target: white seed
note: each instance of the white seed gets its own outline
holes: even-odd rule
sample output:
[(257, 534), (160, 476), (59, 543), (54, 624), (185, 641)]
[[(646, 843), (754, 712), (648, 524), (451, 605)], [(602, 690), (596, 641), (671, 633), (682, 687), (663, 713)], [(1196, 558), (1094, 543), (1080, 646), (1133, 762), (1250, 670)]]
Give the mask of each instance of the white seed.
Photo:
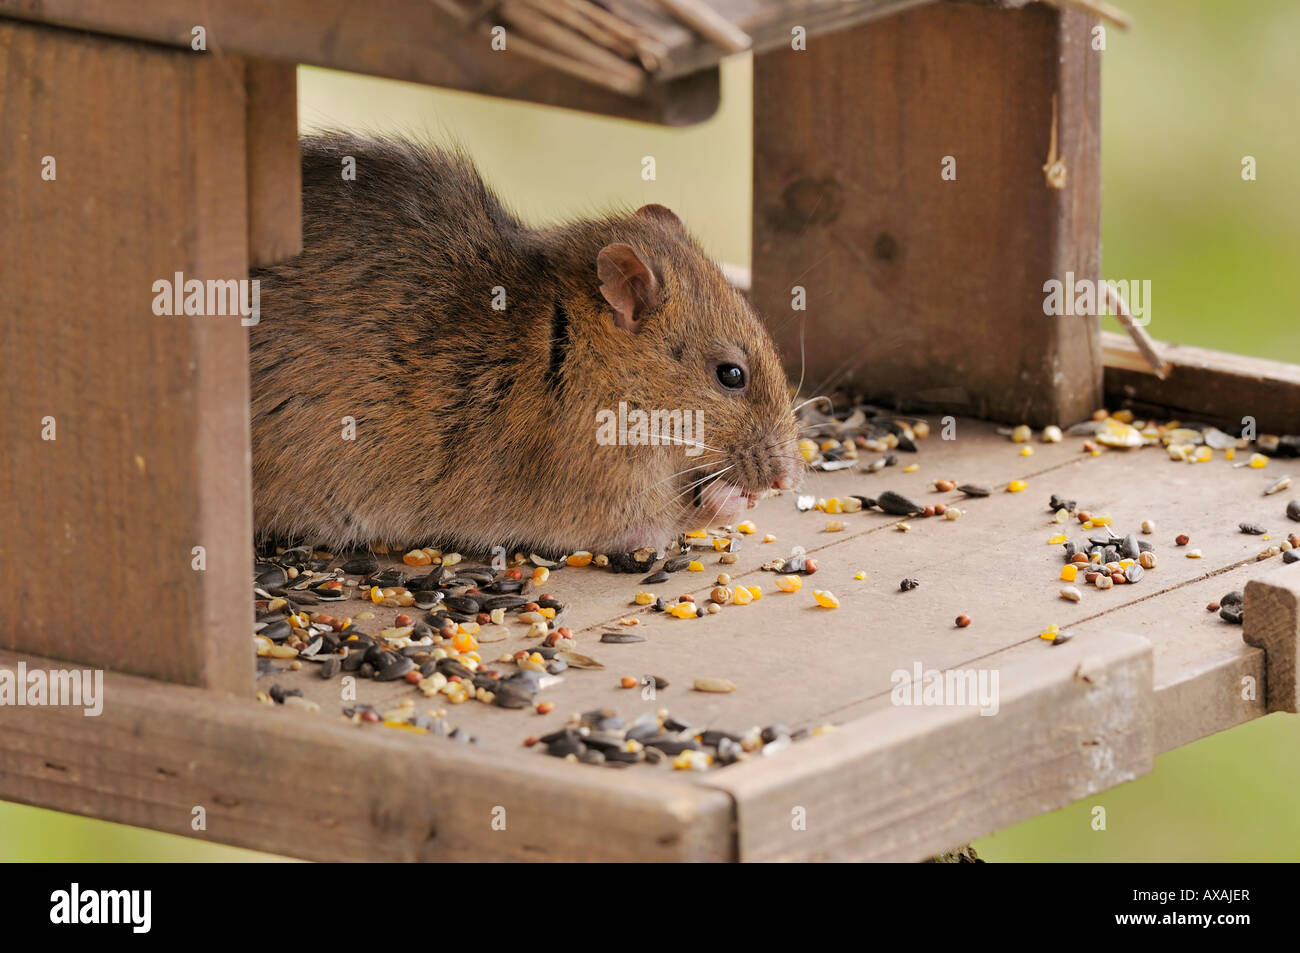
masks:
[(1156, 528), (1156, 524), (1153, 520), (1147, 519), (1142, 522), (1141, 529), (1144, 534), (1150, 534), (1154, 532)]
[(719, 678), (708, 677), (695, 679), (693, 686), (694, 690), (703, 692), (720, 693), (728, 693), (736, 690), (736, 685), (728, 680)]
[(1049, 443), (1058, 443), (1062, 441), (1063, 435), (1059, 426), (1053, 425), (1048, 425), (1044, 430), (1042, 436), (1043, 441)]
[(895, 527), (897, 531), (904, 532), (910, 532), (911, 526), (904, 522), (898, 522)]
[(1155, 552), (1142, 552), (1139, 556), (1139, 564), (1145, 569), (1153, 569), (1157, 566), (1158, 560)]
[(948, 520), (956, 520), (962, 517), (963, 511), (956, 507), (947, 507), (945, 514), (945, 518)]
[(1192, 549), (1186, 553), (1186, 558), (1192, 558), (1196, 559), (1203, 558), (1203, 554), (1200, 549)]
[(1010, 436), (1013, 442), (1024, 443), (1032, 439), (1032, 429), (1027, 425), (1019, 425), (1013, 429)]
[(1069, 601), (1078, 602), (1082, 599), (1081, 592), (1075, 587), (1069, 586), (1060, 589), (1059, 593), (1061, 597)]

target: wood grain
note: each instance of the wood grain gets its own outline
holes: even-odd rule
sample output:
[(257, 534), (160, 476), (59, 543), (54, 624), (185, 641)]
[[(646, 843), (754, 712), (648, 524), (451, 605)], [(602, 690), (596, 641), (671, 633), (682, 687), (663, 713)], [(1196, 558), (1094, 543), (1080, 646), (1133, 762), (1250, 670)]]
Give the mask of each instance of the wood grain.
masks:
[[(807, 393), (816, 394), (842, 383), (908, 405), (1034, 425), (1073, 422), (1094, 410), (1102, 398), (1097, 318), (1044, 315), (1044, 283), (1050, 279), (1095, 277), (1099, 268), (1099, 62), (1087, 44), (1087, 18), (1038, 7), (1009, 11), (942, 3), (825, 37), (809, 52), (777, 50), (755, 57), (753, 301), (766, 316), (796, 380), (805, 343)], [(1055, 94), (1059, 105), (1059, 149), (1069, 171), (1064, 189), (1049, 188), (1044, 176)], [(792, 287), (807, 288), (807, 311), (792, 311)], [(956, 181), (940, 179), (945, 155), (956, 159)]]
[(263, 267), (296, 255), (302, 250), (301, 208), (302, 204), (300, 149), (298, 139), (296, 68), (293, 64), (261, 60), (249, 60), (246, 65), (246, 124), (249, 257), (251, 267)]
[[(4, 20), (0, 25), (0, 108), (15, 134), (0, 141), (0, 204), (6, 214), (0, 238), (0, 350), (4, 363), (4, 453), (0, 476), (8, 523), (0, 553), (0, 577), (22, 587), (24, 596), (4, 601), (0, 645), (216, 689), (247, 693), (253, 675), (246, 648), (252, 608), (229, 595), (248, 587), (251, 516), (248, 461), (247, 334), (238, 317), (156, 316), (153, 282), (175, 278), (238, 279), (247, 275), (243, 64)], [(92, 617), (73, 613), (64, 589), (41, 584), (33, 566), (58, 566), (65, 585), (104, 594)], [(206, 549), (206, 570), (191, 569), (196, 545)], [(42, 180), (44, 156), (54, 159), (56, 179)], [(46, 418), (54, 418), (56, 440), (42, 439)]]
[(216, 4), (198, 0), (135, 0), (127, 5), (109, 0), (44, 0), (36, 6), (25, 0), (0, 0), (0, 14), (189, 48), (194, 25), (206, 27), (209, 51), (319, 66), (673, 126), (697, 123), (715, 114), (719, 101), (719, 76), (715, 61), (691, 73), (647, 84), (638, 99), (625, 96), (567, 75), (518, 53), (492, 51), (489, 35), (467, 31), (430, 0), (371, 0), (363, 5), (346, 0), (281, 0), (273, 5), (257, 0), (225, 0)]
[(1250, 580), (1244, 589), (1244, 637), (1247, 643), (1263, 649), (1266, 655), (1268, 711), (1300, 712), (1300, 672), (1297, 668), (1297, 656), (1300, 651), (1300, 565), (1293, 564), (1278, 569), (1261, 578)]
[[(1154, 762), (1153, 701), (1150, 645), (1144, 640), (1109, 632), (1083, 645), (1072, 644), (1000, 671), (1000, 709), (988, 717), (971, 708), (896, 706), (859, 720), (809, 744), (794, 758), (762, 759), (709, 775), (709, 783), (736, 798), (739, 824), (739, 856), (742, 861), (811, 860), (821, 861), (916, 860), (1147, 773)], [(806, 829), (793, 825), (795, 811), (804, 812)]]
[(1244, 416), (1254, 417), (1260, 432), (1296, 433), (1300, 428), (1300, 365), (1188, 346), (1155, 342), (1160, 354), (1172, 365), (1165, 381), (1157, 378), (1125, 334), (1102, 332), (1106, 400), (1111, 407), (1127, 406), (1142, 414), (1157, 412), (1173, 417), (1219, 424), (1235, 434), (1241, 431)]
[[(0, 734), (0, 798), (269, 852), (322, 861), (717, 861), (734, 857), (730, 802), (724, 794), (627, 771), (590, 769), (549, 758), (494, 755), (457, 742), (283, 709), (272, 710), (250, 701), (111, 673), (105, 678), (103, 715), (85, 718), (80, 708), (6, 708)], [(191, 826), (195, 806), (206, 810), (206, 830), (196, 832)], [(17, 666), (18, 657), (0, 652), (0, 668)], [(59, 664), (27, 657), (28, 668)], [(505, 829), (493, 828), (503, 808)]]

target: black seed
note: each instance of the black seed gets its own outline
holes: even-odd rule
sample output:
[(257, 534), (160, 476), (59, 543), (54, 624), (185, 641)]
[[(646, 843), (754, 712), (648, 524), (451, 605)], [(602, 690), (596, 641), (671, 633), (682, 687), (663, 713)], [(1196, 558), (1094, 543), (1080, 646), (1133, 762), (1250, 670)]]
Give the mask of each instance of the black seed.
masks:
[(498, 608), (509, 610), (525, 605), (529, 601), (521, 596), (510, 594), (505, 594), (488, 597), (480, 602), (481, 610), (490, 612)]
[(519, 685), (506, 681), (499, 681), (492, 689), (494, 695), (493, 704), (499, 707), (510, 709), (520, 709), (530, 706), (534, 697), (532, 692)]
[(363, 651), (351, 651), (349, 655), (341, 661), (342, 670), (346, 672), (357, 672), (361, 667), (365, 660)]
[(1300, 499), (1296, 500), (1291, 500), (1287, 505), (1286, 510), (1286, 514), (1288, 518), (1294, 521), (1300, 522)]
[(1243, 593), (1239, 590), (1235, 590), (1228, 593), (1219, 600), (1221, 606), (1226, 606), (1241, 605), (1243, 602)]
[(649, 575), (642, 579), (642, 584), (652, 585), (664, 582), (669, 579), (669, 573), (664, 570), (659, 570)]
[(291, 627), (288, 621), (279, 621), (271, 624), (263, 628), (258, 634), (266, 637), (274, 642), (281, 642), (288, 638), (291, 633)]
[(565, 757), (570, 754), (581, 755), (586, 749), (578, 734), (570, 729), (566, 729), (561, 736), (548, 744), (546, 753), (558, 757)]
[(450, 677), (454, 675), (459, 676), (463, 679), (470, 679), (472, 676), (472, 672), (456, 659), (444, 658), (437, 661), (437, 670), (446, 676)]
[(1125, 557), (1132, 558), (1137, 558), (1141, 553), (1139, 542), (1135, 534), (1129, 534), (1123, 538), (1120, 544), (1121, 551)]
[(869, 509), (877, 507), (877, 501), (873, 498), (860, 495), (853, 495), (855, 499), (859, 500), (862, 504), (864, 509)]
[(1155, 548), (1154, 544), (1145, 540), (1139, 540), (1138, 543), (1140, 552), (1154, 552)]
[(708, 729), (700, 734), (699, 739), (702, 744), (712, 747), (716, 747), (721, 740), (725, 739), (737, 742), (741, 741), (740, 736), (724, 731), (715, 729)]
[(547, 662), (546, 667), (547, 672), (552, 675), (557, 675), (567, 670), (569, 664), (562, 658), (555, 658)]
[(964, 484), (957, 487), (957, 490), (965, 494), (969, 497), (989, 497), (992, 491), (988, 488), (980, 485), (972, 484)]
[(900, 590), (904, 592), (910, 591), (918, 588), (920, 584), (918, 580), (914, 578), (905, 578), (900, 583)]
[(651, 764), (657, 764), (661, 762), (664, 755), (658, 748), (643, 748), (643, 754), (647, 762)]
[(1294, 548), (1282, 553), (1282, 562), (1285, 564), (1289, 564), (1300, 561), (1300, 550)]
[(600, 642), (610, 644), (623, 644), (645, 642), (645, 637), (634, 633), (626, 632), (606, 632), (601, 635)]
[(1262, 527), (1257, 524), (1243, 522), (1239, 524), (1239, 528), (1242, 533), (1252, 535), (1264, 535), (1267, 531)]
[(893, 515), (907, 516), (924, 511), (922, 507), (909, 499), (891, 491), (886, 491), (877, 499), (876, 504), (883, 512)]
[(1069, 632), (1061, 632), (1051, 641), (1050, 645), (1055, 646), (1063, 644), (1068, 641), (1073, 637)]
[(688, 554), (684, 554), (665, 560), (662, 569), (664, 572), (671, 573), (677, 572), (686, 568), (692, 559), (692, 555)]
[(1077, 544), (1072, 541), (1068, 540), (1064, 543), (1065, 557), (1065, 562), (1070, 562), (1072, 558), (1079, 550)]
[(423, 677), (428, 677), (438, 671), (437, 664), (437, 660), (431, 659), (420, 664), (420, 672)]
[(686, 750), (700, 750), (700, 744), (693, 738), (683, 738), (665, 735), (647, 738), (641, 743), (648, 748), (656, 748), (670, 756), (676, 755)]
[(357, 670), (357, 674), (362, 678), (372, 678), (374, 675), (376, 670), (374, 665), (369, 662), (363, 662), (361, 666)]
[(327, 680), (333, 678), (339, 671), (341, 667), (341, 660), (337, 658), (328, 658), (320, 666), (318, 672), (319, 678)]
[(769, 743), (783, 736), (788, 736), (790, 732), (787, 726), (779, 723), (762, 729), (761, 736), (764, 743)]
[(637, 763), (644, 760), (644, 754), (642, 750), (629, 751), (619, 748), (615, 748), (604, 751), (606, 761), (610, 762), (631, 763)]
[(657, 675), (651, 677), (653, 677), (655, 688), (658, 690), (666, 689), (670, 684), (667, 679)]
[(444, 602), (448, 609), (454, 612), (472, 616), (476, 615), (480, 610), (480, 605), (478, 601), (470, 597), (464, 596), (447, 596)]
[(604, 764), (606, 760), (604, 753), (593, 749), (585, 749), (579, 756), (579, 762), (586, 764)]
[(1239, 605), (1223, 605), (1220, 611), (1220, 615), (1223, 620), (1230, 623), (1239, 625), (1243, 624), (1243, 608)]
[(393, 681), (401, 678), (415, 668), (415, 663), (408, 657), (401, 655), (393, 655), (387, 664), (380, 668), (375, 676), (377, 681)]
[(373, 554), (365, 553), (356, 555), (344, 562), (340, 568), (346, 575), (368, 575), (379, 571), (379, 561)]
[(1102, 562), (1105, 563), (1118, 562), (1120, 558), (1120, 553), (1118, 548), (1114, 546), (1108, 546), (1104, 549)]
[(1060, 498), (1052, 494), (1050, 500), (1049, 509), (1054, 512), (1064, 509), (1070, 513), (1074, 513), (1077, 507), (1077, 501)]
[(285, 586), (288, 578), (284, 568), (277, 566), (259, 567), (255, 580), (256, 584), (264, 588)]

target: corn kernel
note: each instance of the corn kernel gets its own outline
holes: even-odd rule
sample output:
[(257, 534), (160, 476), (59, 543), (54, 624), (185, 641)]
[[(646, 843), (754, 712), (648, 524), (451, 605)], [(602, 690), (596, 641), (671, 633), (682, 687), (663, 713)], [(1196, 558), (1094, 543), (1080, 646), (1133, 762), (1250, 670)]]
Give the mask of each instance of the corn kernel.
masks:
[(798, 576), (790, 575), (776, 578), (776, 585), (782, 592), (792, 593), (797, 591), (802, 587), (802, 581)]
[(855, 573), (853, 578), (856, 580), (864, 580), (866, 577), (866, 573), (863, 571), (859, 571)]
[(459, 652), (467, 652), (477, 648), (478, 644), (472, 635), (468, 633), (460, 632), (453, 637), (452, 643), (454, 648)]
[(696, 560), (691, 560), (687, 566), (688, 571), (696, 572), (703, 571), (703, 564)]
[(1225, 460), (1231, 461), (1235, 459), (1235, 455), (1236, 451), (1234, 447), (1230, 447), (1225, 450)]
[(818, 447), (815, 442), (807, 438), (804, 438), (799, 441), (799, 451), (805, 462), (810, 462), (814, 459), (818, 452)]
[(1039, 636), (1042, 639), (1049, 641), (1053, 641), (1059, 634), (1059, 628), (1056, 624), (1052, 624), (1047, 627), (1045, 631), (1041, 632)]
[(1067, 536), (1058, 534), (1049, 538), (1048, 543), (1050, 545), (1057, 545), (1062, 544), (1067, 541)]
[(677, 603), (667, 610), (672, 615), (680, 619), (693, 618), (697, 616), (697, 609), (693, 603), (684, 602), (682, 603)]
[(776, 536), (772, 534), (766, 534), (761, 541), (764, 543), (770, 543), (776, 541)]
[(748, 535), (756, 532), (756, 524), (752, 521), (743, 521), (737, 525), (737, 529), (740, 533)]
[(829, 514), (838, 514), (844, 511), (838, 498), (832, 497), (826, 501), (825, 511)]
[(592, 561), (593, 557), (592, 553), (585, 551), (578, 551), (568, 556), (566, 561), (569, 566), (574, 567), (581, 567), (589, 565)]
[(843, 522), (838, 520), (830, 520), (826, 522), (825, 531), (828, 532), (839, 532), (844, 530), (845, 526)]
[(737, 605), (746, 605), (751, 603), (754, 599), (752, 594), (746, 587), (736, 587), (731, 600)]
[(915, 472), (919, 470), (919, 464), (909, 464), (903, 468), (903, 473), (910, 473)]
[(1020, 451), (1020, 455), (1025, 457), (1032, 456), (1034, 452), (1033, 447), (1029, 446), (1023, 446)]
[(1074, 564), (1068, 564), (1062, 567), (1060, 574), (1060, 580), (1067, 582), (1072, 582), (1076, 581), (1078, 573), (1078, 567)]
[(431, 559), (428, 554), (421, 550), (413, 550), (403, 555), (403, 562), (408, 565), (417, 566), (425, 566), (431, 564)]
[(1019, 479), (1008, 484), (1007, 491), (1013, 493), (1023, 491), (1027, 486), (1027, 482)]
[(693, 531), (689, 531), (684, 535), (689, 538), (704, 538), (708, 535), (705, 530), (695, 530)]
[(712, 544), (715, 551), (723, 552), (731, 550), (730, 549), (731, 540), (727, 538), (723, 538), (719, 537), (712, 540)]
[(840, 604), (838, 600), (830, 590), (814, 590), (814, 595), (817, 605), (826, 608), (838, 608)]
[(1259, 453), (1253, 453), (1249, 459), (1249, 468), (1258, 469), (1266, 467), (1269, 461), (1269, 458)]
[(639, 605), (649, 605), (653, 603), (655, 598), (653, 594), (649, 592), (640, 592), (636, 594), (634, 602)]

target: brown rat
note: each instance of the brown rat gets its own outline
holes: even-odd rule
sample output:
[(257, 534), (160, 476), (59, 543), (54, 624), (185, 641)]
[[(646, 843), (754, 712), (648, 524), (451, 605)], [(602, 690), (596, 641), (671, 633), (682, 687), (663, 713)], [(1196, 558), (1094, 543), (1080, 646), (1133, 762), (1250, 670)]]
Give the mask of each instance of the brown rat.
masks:
[[(787, 382), (770, 337), (748, 304), (692, 240), (676, 216), (661, 206), (549, 228), (529, 229), (507, 212), (464, 156), (398, 140), (370, 140), (334, 134), (302, 142), (304, 253), (253, 275), (261, 281), (261, 321), (251, 329), (252, 448), (256, 530), (259, 537), (290, 538), (340, 548), (380, 540), (488, 551), (494, 547), (617, 552), (663, 545), (685, 530), (732, 521), (768, 489), (794, 487), (803, 469)], [(617, 414), (621, 402), (629, 410), (693, 411), (703, 427), (662, 445), (612, 445), (598, 441), (598, 413)], [(355, 180), (342, 178), (344, 156), (355, 158)]]

